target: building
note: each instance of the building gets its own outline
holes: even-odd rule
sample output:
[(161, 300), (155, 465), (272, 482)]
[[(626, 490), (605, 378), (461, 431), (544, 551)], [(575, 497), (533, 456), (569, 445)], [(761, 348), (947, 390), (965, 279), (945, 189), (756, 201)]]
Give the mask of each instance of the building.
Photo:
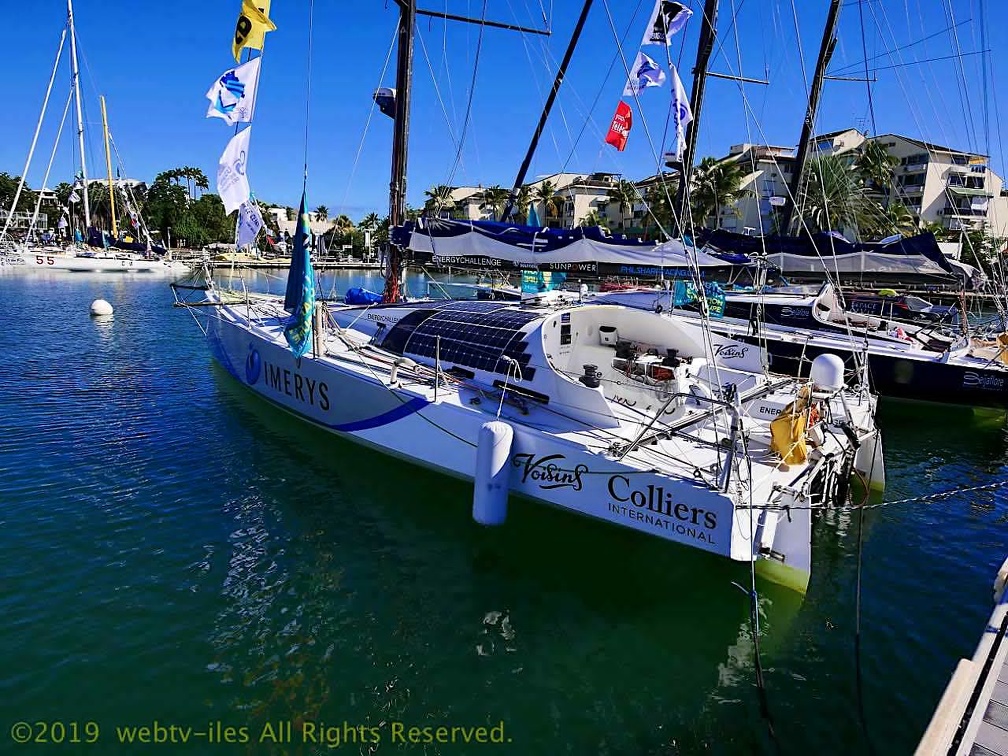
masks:
[[(275, 223), (281, 235), (288, 234), (293, 238), (297, 225), (296, 217), (288, 219), (288, 211), (286, 207), (272, 206), (265, 209), (264, 217), (271, 217)], [(318, 219), (315, 213), (309, 211), (309, 228), (313, 234), (318, 235), (326, 233), (334, 227), (335, 221), (331, 219)]]
[[(895, 161), (893, 186), (886, 191), (879, 191), (878, 198), (885, 203), (901, 202), (921, 224), (938, 223), (946, 231), (984, 231), (988, 236), (1008, 237), (1008, 197), (1001, 178), (990, 169), (987, 156), (954, 149), (895, 134), (870, 137), (855, 129), (845, 129), (815, 136), (811, 142), (810, 157), (821, 155), (849, 156), (851, 162), (857, 159), (867, 141), (879, 143)], [(795, 152), (794, 148), (742, 144), (733, 146), (722, 160), (734, 160), (743, 170), (742, 189), (746, 196), (730, 208), (725, 208), (718, 219), (720, 227), (742, 233), (755, 234), (776, 231), (775, 208), (784, 206), (794, 166)]]

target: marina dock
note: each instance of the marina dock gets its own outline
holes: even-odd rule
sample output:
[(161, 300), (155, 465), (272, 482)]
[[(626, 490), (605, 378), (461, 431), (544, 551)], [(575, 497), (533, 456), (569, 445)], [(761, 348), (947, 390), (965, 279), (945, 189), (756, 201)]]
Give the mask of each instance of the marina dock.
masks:
[(1008, 630), (1008, 593), (1005, 589), (1008, 578), (1008, 559), (999, 571), (994, 587), (995, 607), (972, 659), (961, 659), (916, 750), (916, 756), (1008, 756)]

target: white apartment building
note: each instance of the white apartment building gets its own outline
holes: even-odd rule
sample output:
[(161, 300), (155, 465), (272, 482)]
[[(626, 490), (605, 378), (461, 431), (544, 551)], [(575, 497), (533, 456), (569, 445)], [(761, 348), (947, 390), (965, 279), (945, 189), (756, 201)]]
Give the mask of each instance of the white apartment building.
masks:
[[(869, 138), (856, 129), (846, 129), (816, 136), (812, 139), (810, 154), (849, 154), (853, 161), (865, 141), (877, 141), (896, 159), (894, 188), (890, 191), (889, 202), (899, 201), (924, 222), (938, 222), (949, 231), (982, 230), (995, 237), (1008, 237), (1008, 196), (1005, 192), (1002, 179), (990, 169), (987, 156), (957, 150), (899, 135), (887, 134)], [(741, 165), (744, 174), (741, 188), (748, 194), (733, 207), (724, 209), (719, 219), (720, 227), (743, 233), (756, 234), (773, 230), (773, 208), (784, 204), (794, 164), (794, 148), (742, 144), (733, 146), (724, 160), (733, 160)]]
[[(297, 220), (288, 220), (287, 209), (284, 207), (274, 207), (266, 208), (265, 214), (273, 218), (281, 235), (287, 233), (293, 237), (297, 226)], [(334, 219), (319, 220), (314, 212), (308, 212), (309, 226), (312, 233), (316, 235), (320, 235), (328, 232), (335, 224)]]

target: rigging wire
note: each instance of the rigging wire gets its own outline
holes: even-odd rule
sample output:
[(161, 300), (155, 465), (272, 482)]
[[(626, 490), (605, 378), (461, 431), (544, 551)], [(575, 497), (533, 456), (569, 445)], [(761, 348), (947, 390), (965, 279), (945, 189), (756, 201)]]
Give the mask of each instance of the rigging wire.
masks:
[(864, 18), (863, 9), (864, 2), (859, 2), (858, 5), (862, 47), (862, 51), (864, 58), (864, 72), (871, 126), (871, 132), (872, 136), (877, 136), (877, 131), (873, 100), (872, 87), (869, 78), (869, 74), (868, 57), (866, 43)]
[[(351, 169), (346, 188), (339, 209), (345, 210), (356, 172), (362, 153), (365, 142), (376, 106), (374, 99), (372, 100)], [(378, 80), (380, 85), (387, 72), (393, 50), (394, 50), (398, 33), (398, 26), (393, 31), (389, 47)]]
[(306, 88), (305, 115), (304, 144), (304, 166), (303, 189), (305, 193), (307, 189), (308, 171), (309, 137), (311, 90), (312, 62), (313, 36), (314, 4), (314, 0), (309, 0), (308, 37), (307, 55)]
[(483, 43), (487, 4), (487, 0), (483, 0), (477, 44), (473, 65), (465, 114), (454, 161), (446, 183), (451, 184), (461, 162), (462, 152), (471, 118), (472, 106), (475, 94), (475, 89)]

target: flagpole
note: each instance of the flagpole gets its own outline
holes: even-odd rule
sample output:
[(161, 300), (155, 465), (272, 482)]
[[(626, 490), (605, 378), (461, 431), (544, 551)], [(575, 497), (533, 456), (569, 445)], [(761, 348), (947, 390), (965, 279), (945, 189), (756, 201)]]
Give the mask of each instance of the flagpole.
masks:
[(685, 236), (691, 229), (688, 223), (689, 211), (687, 194), (695, 153), (695, 149), (704, 95), (708, 64), (716, 37), (716, 24), (719, 0), (706, 0), (703, 16), (695, 66), (693, 72), (694, 77), (691, 91), (690, 104), (692, 119), (686, 126), (686, 142), (681, 166), (679, 187), (676, 194), (675, 207), (679, 211), (680, 236)]

